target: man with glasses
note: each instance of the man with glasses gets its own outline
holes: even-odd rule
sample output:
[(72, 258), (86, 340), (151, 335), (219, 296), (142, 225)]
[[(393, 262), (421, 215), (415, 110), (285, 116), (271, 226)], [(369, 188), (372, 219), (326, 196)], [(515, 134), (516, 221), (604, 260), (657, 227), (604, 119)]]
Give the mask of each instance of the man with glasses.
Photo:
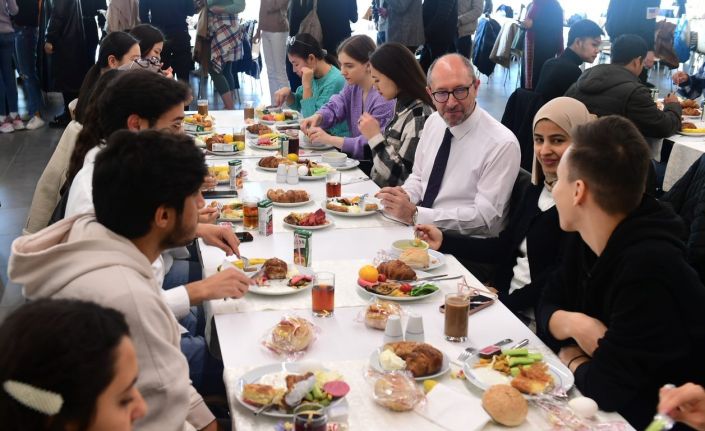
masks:
[(519, 170), (520, 151), (516, 136), (475, 103), (480, 83), (469, 60), (459, 54), (448, 54), (435, 61), (429, 70), (426, 89), (432, 97), (437, 111), (426, 122), (416, 153), (412, 173), (402, 187), (384, 188), (378, 193), (387, 214), (409, 224), (433, 224), (446, 231), (479, 236), (497, 236), (503, 227), (513, 186)]

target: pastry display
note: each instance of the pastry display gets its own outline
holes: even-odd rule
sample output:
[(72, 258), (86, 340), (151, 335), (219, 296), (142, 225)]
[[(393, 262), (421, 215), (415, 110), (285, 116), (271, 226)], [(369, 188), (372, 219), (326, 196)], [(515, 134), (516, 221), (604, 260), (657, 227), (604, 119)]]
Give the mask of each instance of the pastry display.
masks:
[(273, 189), (269, 189), (267, 192), (267, 198), (273, 202), (280, 203), (295, 203), (308, 202), (310, 198), (309, 194), (304, 190), (293, 190)]
[(411, 267), (419, 268), (423, 269), (429, 267), (430, 263), (430, 257), (428, 252), (426, 249), (416, 248), (407, 248), (399, 255), (399, 260)]
[(483, 394), (482, 401), (483, 407), (492, 418), (496, 422), (502, 425), (512, 427), (520, 425), (525, 422), (528, 412), (528, 403), (521, 394), (514, 388), (508, 385), (501, 384), (492, 386)]
[(286, 216), (283, 221), (288, 224), (296, 226), (308, 227), (315, 226), (321, 226), (329, 224), (329, 222), (326, 218), (325, 212), (320, 209), (315, 212), (311, 213), (297, 213), (293, 212)]
[(420, 377), (435, 374), (441, 370), (443, 362), (443, 355), (440, 351), (429, 344), (405, 341), (400, 342), (389, 343), (384, 346), (384, 350), (391, 350), (406, 362), (406, 370), (410, 371), (414, 377)]
[(285, 262), (277, 258), (271, 258), (264, 262), (263, 267), (263, 271), (268, 280), (274, 280), (285, 279), (287, 276), (288, 267)]
[(424, 399), (424, 394), (413, 379), (405, 373), (393, 372), (383, 374), (375, 381), (373, 392), (375, 401), (379, 404), (393, 411), (403, 412), (412, 410), (420, 401)]
[(695, 100), (690, 99), (686, 99), (681, 102), (682, 112), (682, 116), (701, 116), (701, 111), (698, 104)]
[(313, 323), (303, 318), (297, 317), (285, 317), (272, 329), (270, 339), (266, 342), (266, 346), (277, 352), (299, 352), (307, 349), (314, 339), (314, 328)]
[(415, 271), (408, 265), (402, 261), (397, 259), (381, 263), (377, 267), (378, 273), (385, 275), (388, 280), (409, 281), (416, 280), (417, 277)]
[(368, 327), (381, 330), (385, 329), (388, 318), (392, 315), (401, 315), (401, 307), (395, 303), (384, 301), (376, 301), (368, 306), (365, 313), (365, 323)]

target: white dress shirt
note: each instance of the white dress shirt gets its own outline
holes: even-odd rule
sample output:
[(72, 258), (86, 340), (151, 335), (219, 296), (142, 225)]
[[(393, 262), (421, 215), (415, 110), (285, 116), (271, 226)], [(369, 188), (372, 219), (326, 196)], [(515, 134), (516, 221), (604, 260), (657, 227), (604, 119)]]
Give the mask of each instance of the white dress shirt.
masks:
[[(418, 207), (418, 224), (433, 224), (443, 230), (478, 236), (496, 236), (502, 231), (509, 206), (509, 200), (520, 167), (520, 146), (512, 132), (476, 105), (473, 114), (462, 123), (450, 128), (452, 135), (450, 154), (440, 189), (432, 208)], [(412, 173), (403, 185), (404, 190), (408, 193), (413, 203), (418, 203), (423, 199), (437, 153), (440, 147), (447, 125), (437, 111), (429, 117), (425, 124), (416, 152)]]
[[(96, 155), (105, 145), (99, 145), (88, 151), (84, 159), (84, 164), (75, 177), (70, 187), (65, 216), (67, 218), (77, 214), (94, 212), (94, 208), (92, 192), (92, 180)], [(190, 311), (190, 303), (186, 287), (182, 285), (168, 290), (162, 290), (162, 295), (165, 301), (174, 314), (177, 320), (185, 316)], [(173, 259), (167, 249), (152, 265), (157, 280), (163, 282), (164, 276), (170, 269)], [(185, 331), (182, 326), (182, 333)]]

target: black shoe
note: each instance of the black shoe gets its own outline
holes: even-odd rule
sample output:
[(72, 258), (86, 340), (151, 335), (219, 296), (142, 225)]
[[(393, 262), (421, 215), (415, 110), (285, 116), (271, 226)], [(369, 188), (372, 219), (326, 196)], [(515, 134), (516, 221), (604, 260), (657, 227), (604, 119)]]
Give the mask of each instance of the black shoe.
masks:
[(63, 114), (62, 115), (54, 118), (54, 120), (49, 123), (49, 126), (53, 128), (63, 128), (67, 127), (67, 126), (71, 120), (70, 116)]

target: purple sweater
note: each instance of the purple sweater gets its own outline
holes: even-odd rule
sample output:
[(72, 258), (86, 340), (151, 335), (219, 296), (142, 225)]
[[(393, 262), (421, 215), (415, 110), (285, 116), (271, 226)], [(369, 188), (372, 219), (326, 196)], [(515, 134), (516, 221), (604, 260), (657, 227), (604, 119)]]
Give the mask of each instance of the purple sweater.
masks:
[[(364, 156), (364, 148), (367, 142), (358, 129), (358, 121), (363, 112), (363, 105), (362, 101), (363, 89), (356, 85), (346, 85), (340, 93), (334, 95), (318, 112), (322, 117), (321, 127), (326, 129), (345, 120), (347, 122), (351, 137), (345, 137), (342, 150), (353, 158), (361, 160)], [(389, 101), (385, 100), (373, 86), (368, 93), (365, 105), (365, 110), (379, 121), (381, 130), (384, 130), (394, 114), (396, 99)]]

